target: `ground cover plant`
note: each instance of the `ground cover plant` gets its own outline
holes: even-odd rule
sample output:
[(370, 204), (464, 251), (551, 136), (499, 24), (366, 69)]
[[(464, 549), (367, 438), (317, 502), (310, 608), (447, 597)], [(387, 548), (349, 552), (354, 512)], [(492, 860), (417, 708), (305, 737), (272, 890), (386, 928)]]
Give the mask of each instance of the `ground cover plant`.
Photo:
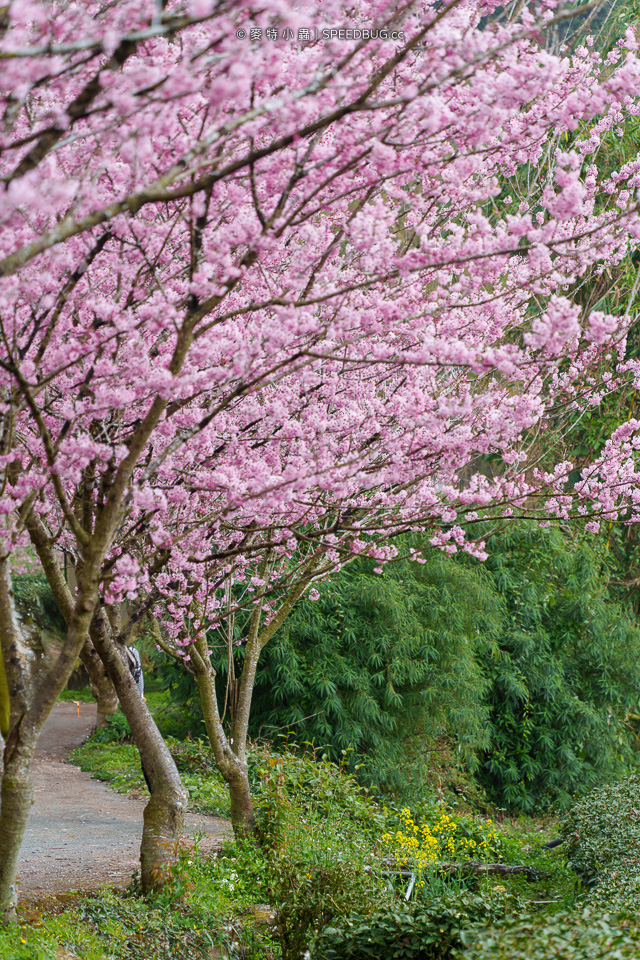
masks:
[(608, 957), (633, 958), (640, 952), (640, 936), (637, 920), (637, 907), (640, 890), (640, 833), (638, 825), (638, 807), (640, 799), (640, 780), (637, 774), (622, 781), (599, 788), (581, 799), (562, 819), (561, 828), (569, 867), (577, 879), (577, 897), (571, 909), (546, 910), (540, 916), (514, 917), (487, 930), (468, 931), (462, 938), (467, 947), (459, 955), (472, 960), (505, 960), (517, 957), (557, 957), (564, 960), (604, 960)]
[(189, 960), (208, 957), (217, 949), (221, 956), (269, 960), (279, 955), (269, 923), (251, 909), (264, 893), (261, 880), (265, 865), (259, 851), (239, 848), (237, 844), (233, 851), (211, 859), (203, 859), (196, 849), (183, 848), (172, 868), (168, 886), (161, 896), (140, 898), (139, 882), (126, 892), (104, 891), (96, 895), (73, 897), (73, 906), (64, 910), (65, 898), (51, 898), (31, 912), (28, 920), (12, 930), (0, 931), (0, 949), (3, 960), (60, 960), (61, 955), (88, 960)]
[(630, 908), (636, 903), (640, 889), (640, 826), (637, 813), (640, 796), (640, 778), (637, 774), (621, 782), (605, 786), (589, 794), (574, 806), (562, 822), (562, 834), (565, 840), (569, 862), (588, 892), (587, 900), (593, 904), (609, 903), (614, 907), (625, 906)]
[(483, 933), (476, 930), (467, 933), (461, 937), (465, 946), (454, 955), (461, 960), (525, 960), (542, 957), (560, 960), (606, 960), (611, 957), (617, 960), (634, 960), (640, 953), (640, 937), (635, 910), (576, 906), (574, 909), (523, 921), (520, 916), (509, 923), (498, 925)]

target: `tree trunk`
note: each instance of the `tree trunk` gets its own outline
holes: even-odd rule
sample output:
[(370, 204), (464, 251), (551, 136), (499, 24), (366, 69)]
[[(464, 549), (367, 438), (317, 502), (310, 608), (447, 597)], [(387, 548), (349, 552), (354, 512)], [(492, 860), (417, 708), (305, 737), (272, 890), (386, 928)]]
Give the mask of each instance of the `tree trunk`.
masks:
[(0, 655), (6, 700), (3, 722), (4, 745), (0, 797), (0, 921), (3, 925), (15, 920), (18, 895), (15, 879), (18, 858), (33, 798), (31, 775), (31, 762), (40, 727), (26, 719), (32, 696), (30, 665), (15, 609), (9, 557), (4, 553), (0, 558)]
[(83, 640), (86, 635), (91, 608), (90, 598), (82, 600), (82, 613), (74, 611), (73, 622), (68, 631), (65, 643), (56, 661), (48, 671), (37, 674), (37, 684), (32, 682), (27, 665), (21, 662), (19, 627), (13, 606), (7, 561), (0, 558), (0, 640), (11, 700), (11, 718), (5, 745), (0, 805), (0, 918), (4, 924), (15, 919), (17, 896), (15, 875), (18, 857), (33, 799), (31, 772), (32, 757), (42, 728), (77, 661)]
[(229, 787), (232, 826), (236, 837), (250, 837), (256, 834), (256, 824), (248, 776), (247, 764), (238, 764), (238, 769), (225, 778)]
[(188, 796), (185, 790), (179, 792), (167, 777), (157, 786), (153, 786), (153, 792), (144, 810), (144, 820), (141, 847), (141, 876), (142, 888), (146, 892), (162, 887), (170, 878), (169, 869), (177, 857), (184, 824), (184, 817)]
[[(81, 651), (80, 659), (88, 672), (92, 693), (97, 703), (97, 728), (101, 730), (106, 724), (108, 717), (116, 713), (118, 709), (119, 703), (115, 688), (105, 669), (101, 660), (89, 638), (88, 637)], [(70, 558), (66, 558), (64, 572), (70, 596), (73, 596), (77, 588), (76, 564)], [(65, 602), (64, 598), (58, 595), (56, 598), (59, 604)], [(59, 587), (58, 594), (62, 591)]]
[[(110, 624), (104, 606), (92, 610), (91, 621), (85, 635), (89, 634), (106, 674), (112, 682), (140, 753), (144, 770), (151, 784), (152, 797), (145, 809), (141, 853), (141, 874), (143, 889), (150, 890), (163, 882), (167, 867), (173, 859), (173, 852), (181, 835), (188, 796), (171, 755), (113, 641)], [(61, 612), (68, 622), (74, 609), (73, 601), (53, 549), (52, 543), (39, 517), (32, 513), (27, 522), (27, 527)], [(86, 576), (80, 564), (74, 571), (80, 585)]]
[(81, 659), (89, 675), (92, 693), (97, 703), (97, 729), (105, 727), (108, 717), (118, 712), (119, 702), (115, 687), (107, 673), (104, 666), (91, 642), (87, 640), (84, 645), (81, 654)]
[[(191, 647), (191, 659), (199, 692), (207, 734), (218, 768), (229, 788), (232, 826), (236, 837), (255, 836), (256, 826), (248, 776), (248, 767), (244, 755), (238, 756), (225, 734), (220, 717), (215, 688), (215, 674), (206, 649), (206, 643), (199, 641)], [(244, 754), (244, 743), (239, 747)]]
[(28, 817), (33, 801), (33, 789), (31, 775), (31, 762), (36, 740), (25, 739), (19, 725), (13, 727), (9, 734), (8, 741), (5, 747), (0, 806), (0, 924), (5, 925), (16, 920), (16, 909), (18, 897), (15, 879), (19, 853), (25, 833)]
[(169, 865), (174, 861), (183, 828), (188, 796), (169, 750), (112, 638), (109, 621), (104, 609), (99, 609), (92, 623), (91, 636), (95, 647), (114, 686), (141, 757), (143, 768), (151, 784), (151, 797), (145, 808), (141, 853), (141, 876), (143, 891), (149, 891), (165, 883)]

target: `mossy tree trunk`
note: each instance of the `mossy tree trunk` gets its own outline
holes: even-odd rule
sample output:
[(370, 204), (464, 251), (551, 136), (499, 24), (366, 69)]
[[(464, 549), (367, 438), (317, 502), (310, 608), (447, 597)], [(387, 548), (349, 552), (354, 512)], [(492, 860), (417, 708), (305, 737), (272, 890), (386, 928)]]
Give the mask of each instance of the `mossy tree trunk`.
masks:
[(0, 796), (0, 922), (3, 926), (14, 920), (17, 903), (16, 873), (19, 853), (23, 841), (29, 814), (33, 801), (33, 790), (31, 774), (31, 762), (36, 739), (32, 736), (17, 734), (12, 740), (12, 748), (9, 752), (5, 749)]
[(46, 667), (40, 666), (35, 677), (32, 673), (32, 661), (24, 643), (15, 609), (9, 555), (4, 553), (0, 555), (0, 645), (10, 703), (10, 715), (4, 750), (0, 810), (0, 920), (4, 924), (14, 920), (17, 902), (16, 871), (19, 853), (33, 799), (31, 764), (37, 741), (46, 720), (74, 668), (86, 636), (96, 603), (96, 581), (89, 576), (79, 584), (77, 599), (70, 612), (66, 639), (55, 661)]
[[(97, 726), (100, 730), (105, 726), (108, 718), (117, 712), (119, 705), (118, 697), (114, 686), (101, 660), (90, 639), (88, 637), (84, 644), (80, 655), (80, 659), (88, 674), (92, 693), (97, 703)], [(70, 597), (74, 596), (77, 587), (76, 572), (76, 565), (73, 559), (66, 554), (64, 561), (63, 575), (67, 585)], [(67, 601), (62, 597), (57, 596), (58, 603)]]
[(88, 638), (82, 648), (81, 660), (88, 671), (92, 692), (97, 704), (97, 727), (101, 730), (106, 724), (108, 718), (117, 712), (119, 705), (118, 696), (114, 685), (92, 643)]
[(141, 853), (141, 878), (144, 891), (154, 889), (162, 884), (174, 859), (183, 828), (188, 796), (170, 752), (154, 721), (118, 648), (118, 643), (112, 632), (112, 623), (119, 626), (119, 617), (109, 617), (104, 609), (99, 609), (91, 627), (91, 637), (107, 673), (115, 688), (123, 711), (127, 719), (140, 754), (142, 764), (151, 786), (151, 796), (145, 808)]
[[(173, 862), (176, 846), (182, 833), (188, 796), (171, 755), (118, 649), (127, 638), (126, 632), (133, 630), (133, 624), (128, 624), (123, 635), (115, 636), (113, 631), (121, 629), (121, 621), (118, 610), (99, 604), (91, 620), (89, 630), (91, 643), (107, 678), (112, 685), (129, 724), (151, 787), (151, 797), (144, 810), (141, 852), (141, 876), (143, 889), (148, 890), (159, 886), (165, 879), (169, 865)], [(45, 536), (39, 520), (33, 519), (29, 528), (40, 559), (59, 607), (65, 619), (70, 616), (72, 609), (71, 595), (51, 544)], [(76, 576), (79, 582), (83, 579), (84, 564), (76, 566)]]

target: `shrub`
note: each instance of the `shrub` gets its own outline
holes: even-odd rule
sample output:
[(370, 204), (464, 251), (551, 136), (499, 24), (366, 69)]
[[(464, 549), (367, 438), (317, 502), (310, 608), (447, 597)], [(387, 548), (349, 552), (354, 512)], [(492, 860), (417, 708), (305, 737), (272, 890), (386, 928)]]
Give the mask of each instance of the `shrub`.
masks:
[(453, 955), (451, 951), (462, 945), (464, 931), (473, 925), (501, 918), (514, 902), (500, 891), (482, 895), (441, 885), (434, 896), (409, 905), (396, 901), (370, 915), (352, 914), (335, 924), (324, 928), (314, 942), (311, 953), (313, 960), (382, 960), (445, 960)]
[[(373, 572), (377, 562), (358, 559), (327, 581), (318, 583), (319, 599), (301, 601), (262, 653), (252, 703), (251, 736), (272, 736), (289, 726), (300, 741), (313, 743), (334, 762), (347, 764), (361, 781), (419, 796), (433, 772), (429, 747), (439, 736), (454, 737), (455, 776), (464, 780), (464, 760), (489, 743), (486, 733), (487, 710), (481, 702), (486, 688), (475, 655), (477, 643), (484, 643), (499, 622), (499, 599), (483, 571), (452, 562), (433, 550), (424, 565), (402, 560), (387, 566), (381, 575)], [(155, 648), (151, 651), (158, 682), (171, 689), (173, 701), (187, 704), (195, 721), (202, 717), (194, 678)], [(221, 703), (224, 699), (228, 667), (227, 639), (212, 632), (209, 636)], [(245, 647), (233, 646), (238, 676)], [(236, 640), (242, 636), (238, 617)]]
[(14, 574), (12, 579), (15, 602), (21, 617), (28, 623), (39, 629), (45, 629), (55, 633), (60, 633), (66, 631), (66, 625), (55, 600), (46, 577), (42, 574)]
[(299, 810), (293, 807), (283, 827), (281, 842), (269, 852), (267, 872), (265, 878), (269, 901), (277, 906), (283, 960), (299, 960), (314, 935), (336, 916), (340, 917), (354, 908), (371, 913), (384, 896), (384, 889), (373, 871), (369, 873), (366, 852), (346, 836), (333, 824), (312, 823), (301, 819)]
[(461, 960), (545, 960), (550, 957), (556, 960), (636, 960), (640, 954), (640, 929), (634, 912), (614, 909), (610, 911), (590, 905), (581, 910), (563, 911), (551, 916), (545, 915), (528, 919), (512, 918), (502, 924), (486, 930), (475, 928), (462, 934), (463, 949), (453, 954)]
[[(264, 651), (257, 676), (252, 707), (253, 730), (265, 732), (291, 724), (300, 740), (315, 742), (336, 763), (347, 755), (352, 772), (359, 764), (358, 778), (409, 796), (419, 796), (430, 775), (429, 747), (439, 736), (452, 735), (456, 742), (456, 760), (471, 759), (479, 747), (489, 746), (486, 731), (485, 683), (476, 658), (476, 647), (499, 628), (499, 598), (482, 569), (463, 566), (436, 552), (428, 553), (425, 564), (398, 560), (375, 574), (376, 561), (358, 560), (325, 582), (318, 583), (319, 599), (302, 600)], [(226, 654), (220, 665), (221, 676), (226, 666)], [(409, 543), (400, 543), (401, 552)]]
[[(623, 604), (616, 602), (609, 585), (610, 553), (594, 538), (573, 535), (558, 527), (542, 530), (536, 523), (516, 522), (487, 540), (488, 559), (482, 566), (470, 557), (450, 557), (428, 550), (424, 564), (399, 559), (376, 574), (376, 561), (359, 559), (318, 585), (318, 600), (302, 599), (263, 651), (256, 677), (251, 716), (251, 736), (272, 735), (289, 727), (301, 741), (315, 744), (335, 763), (344, 761), (361, 782), (377, 786), (411, 804), (431, 788), (463, 794), (480, 808), (488, 809), (475, 777), (497, 805), (527, 812), (551, 808), (567, 809), (575, 797), (632, 770), (636, 748), (630, 731), (621, 721), (640, 696), (640, 632)], [(194, 679), (165, 654), (152, 649), (158, 682), (171, 689), (173, 702), (188, 706), (192, 731), (202, 736), (201, 713)], [(221, 703), (225, 697), (229, 656), (227, 635), (209, 634)], [(397, 540), (400, 548), (427, 545), (419, 535)], [(233, 645), (237, 676), (241, 672), (244, 644)], [(235, 639), (242, 640), (242, 619), (237, 617)], [(479, 523), (474, 533), (480, 538), (487, 529)]]
[(530, 811), (551, 806), (568, 809), (577, 794), (583, 795), (598, 785), (625, 776), (634, 760), (635, 744), (621, 721), (627, 709), (637, 701), (640, 688), (640, 631), (622, 606), (612, 601), (608, 590), (607, 554), (603, 545), (586, 537), (572, 537), (558, 528), (541, 529), (534, 524), (515, 524), (499, 536), (487, 539), (487, 567), (505, 602), (508, 616), (498, 641), (499, 653), (484, 658), (486, 676), (491, 682), (491, 747), (477, 775), (493, 799), (501, 805)]
[(131, 742), (132, 736), (128, 721), (125, 716), (121, 711), (117, 712), (107, 717), (105, 726), (93, 733), (91, 739), (94, 743), (118, 743)]
[(374, 839), (381, 833), (386, 821), (383, 808), (370, 797), (368, 790), (337, 765), (324, 758), (316, 759), (315, 751), (301, 752), (294, 743), (282, 747), (278, 754), (266, 745), (254, 745), (249, 757), (249, 773), (256, 795), (258, 822), (261, 838), (266, 843), (277, 842), (280, 816), (293, 801), (305, 814), (317, 819), (339, 818), (343, 824), (349, 823)]
[(261, 779), (257, 812), (258, 827), (267, 859), (264, 881), (269, 901), (277, 906), (283, 960), (299, 960), (315, 934), (334, 917), (356, 909), (371, 913), (386, 893), (378, 868), (379, 860), (373, 849), (377, 830), (383, 822), (383, 813), (354, 779), (326, 761), (314, 762), (311, 756), (300, 757), (288, 752), (278, 756), (263, 750), (253, 756), (253, 770)]
[(640, 777), (635, 776), (616, 784), (607, 786), (594, 791), (575, 805), (563, 821), (562, 832), (566, 842), (568, 860), (584, 885), (590, 888), (592, 899), (620, 903), (637, 899), (640, 885)]

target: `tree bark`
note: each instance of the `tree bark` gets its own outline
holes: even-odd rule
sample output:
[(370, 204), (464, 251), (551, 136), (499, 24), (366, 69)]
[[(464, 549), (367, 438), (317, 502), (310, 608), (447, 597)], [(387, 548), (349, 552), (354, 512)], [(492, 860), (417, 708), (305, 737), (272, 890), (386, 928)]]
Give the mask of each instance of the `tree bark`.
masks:
[(137, 688), (128, 668), (119, 653), (111, 633), (110, 624), (105, 611), (102, 607), (96, 614), (91, 626), (91, 635), (94, 646), (116, 691), (141, 757), (141, 761), (151, 785), (151, 796), (145, 808), (141, 853), (141, 877), (143, 890), (148, 891), (157, 888), (165, 882), (170, 864), (174, 861), (183, 828), (188, 796), (170, 752)]
[[(118, 697), (112, 682), (106, 672), (101, 660), (88, 637), (81, 651), (80, 658), (82, 663), (88, 672), (92, 693), (97, 703), (97, 729), (105, 727), (108, 718), (117, 712), (119, 705)], [(67, 556), (64, 565), (64, 572), (60, 570), (60, 582), (55, 593), (57, 602), (62, 604), (70, 610), (71, 598), (75, 592), (77, 585), (75, 562)], [(66, 590), (62, 588), (66, 579)]]
[(246, 763), (238, 763), (238, 770), (233, 772), (227, 780), (230, 798), (230, 814), (235, 837), (253, 837), (256, 832), (256, 824), (248, 775), (248, 769)]
[(92, 643), (87, 639), (82, 649), (81, 660), (87, 670), (90, 680), (92, 693), (97, 703), (97, 728), (101, 729), (105, 726), (108, 718), (117, 712), (119, 705), (118, 696), (114, 685), (107, 673), (103, 664)]
[(218, 768), (229, 788), (232, 824), (235, 836), (240, 837), (255, 836), (256, 826), (248, 775), (248, 767), (245, 755), (245, 743), (239, 744), (235, 750), (233, 737), (229, 743), (222, 725), (215, 688), (215, 672), (211, 664), (204, 640), (200, 640), (190, 648), (195, 677), (203, 710), (204, 719), (208, 737)]
[[(34, 509), (35, 493), (27, 495), (18, 512), (18, 524), (26, 527), (68, 628), (65, 641), (53, 664), (39, 671), (34, 684), (29, 665), (21, 662), (20, 633), (15, 614), (8, 554), (3, 547), (0, 557), (0, 646), (7, 678), (11, 711), (5, 749), (0, 826), (4, 854), (0, 862), (0, 917), (11, 920), (15, 913), (15, 867), (32, 797), (30, 785), (31, 758), (44, 723), (76, 665), (98, 607), (102, 565), (126, 510), (125, 499), (136, 466), (169, 401), (157, 395), (129, 437), (125, 454), (117, 466), (99, 510), (82, 510), (80, 520), (70, 505), (65, 488), (55, 469), (56, 447), (42, 413), (22, 372), (15, 366), (11, 374), (44, 444), (52, 487), (67, 528), (74, 537), (82, 560), (76, 571), (76, 583), (72, 598), (55, 553), (55, 539)], [(174, 840), (180, 834), (187, 796), (170, 754), (148, 712), (129, 673), (112, 644), (99, 651), (114, 684), (138, 745), (155, 795), (145, 809), (142, 857), (142, 884), (147, 890), (162, 882), (161, 867), (167, 858), (161, 849), (165, 839)], [(180, 372), (192, 342), (197, 315), (189, 312), (178, 332), (168, 371), (173, 376)], [(94, 500), (84, 498), (94, 479), (87, 473), (79, 488), (80, 501), (86, 506)], [(18, 480), (22, 468), (15, 460), (6, 471), (12, 482)], [(10, 431), (1, 452), (7, 453), (12, 443)]]
[(15, 880), (16, 865), (33, 797), (31, 778), (31, 763), (36, 744), (45, 722), (64, 687), (76, 663), (89, 626), (94, 606), (92, 583), (81, 585), (77, 603), (71, 610), (66, 640), (55, 662), (47, 669), (38, 671), (37, 683), (33, 682), (30, 663), (23, 642), (14, 602), (9, 557), (4, 553), (0, 558), (0, 643), (10, 700), (10, 717), (4, 752), (0, 814), (0, 917), (4, 923), (14, 920), (17, 895)]
[[(239, 692), (231, 726), (231, 736), (227, 737), (222, 724), (215, 687), (215, 671), (210, 660), (206, 640), (202, 637), (189, 647), (190, 659), (198, 688), (207, 734), (218, 768), (229, 788), (232, 824), (235, 836), (256, 836), (256, 824), (250, 789), (246, 752), (251, 704), (260, 652), (277, 631), (307, 588), (320, 561), (320, 552), (310, 558), (300, 579), (292, 587), (276, 613), (263, 630), (259, 630), (265, 591), (264, 586), (256, 592), (254, 611), (251, 616)], [(264, 577), (268, 564), (268, 554), (260, 571)], [(156, 621), (155, 628), (159, 635), (159, 626)], [(166, 647), (158, 635), (159, 643)]]
[(3, 925), (14, 920), (18, 897), (15, 879), (18, 857), (33, 799), (31, 776), (31, 761), (38, 732), (25, 719), (31, 698), (29, 667), (14, 606), (10, 565), (7, 554), (0, 557), (0, 656), (7, 700), (7, 722), (3, 731), (5, 736), (0, 793), (0, 921)]
[(200, 640), (190, 647), (191, 660), (199, 693), (208, 738), (216, 761), (216, 765), (228, 786), (230, 795), (232, 825), (236, 836), (255, 836), (256, 827), (248, 775), (248, 766), (244, 755), (239, 756), (234, 748), (233, 737), (230, 743), (222, 726), (215, 688), (215, 672), (208, 657), (206, 641)]
[(29, 814), (33, 801), (33, 789), (31, 775), (31, 761), (35, 744), (35, 738), (22, 736), (19, 743), (14, 745), (12, 752), (5, 748), (0, 807), (0, 923), (4, 925), (15, 920), (18, 895), (15, 879), (19, 853), (23, 840)]
[[(140, 753), (143, 765), (152, 787), (152, 798), (145, 807), (141, 853), (141, 875), (143, 889), (149, 890), (161, 885), (182, 830), (188, 796), (171, 755), (112, 639), (110, 623), (103, 607), (98, 607), (87, 626), (84, 637), (90, 636), (106, 675), (114, 687)], [(27, 526), (61, 612), (68, 622), (74, 609), (71, 595), (50, 541), (40, 519), (34, 515), (28, 519)], [(81, 566), (75, 570), (78, 584), (82, 584), (86, 573)]]

